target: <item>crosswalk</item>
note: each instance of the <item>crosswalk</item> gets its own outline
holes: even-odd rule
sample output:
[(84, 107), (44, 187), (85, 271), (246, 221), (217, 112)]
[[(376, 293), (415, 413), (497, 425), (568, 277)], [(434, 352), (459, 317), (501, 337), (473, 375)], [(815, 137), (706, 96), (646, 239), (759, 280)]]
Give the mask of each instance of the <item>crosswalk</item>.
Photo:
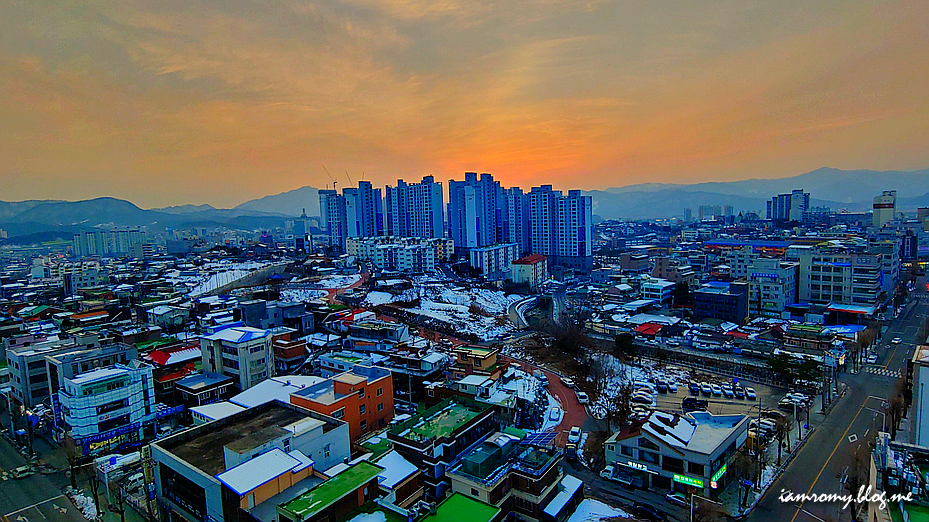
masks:
[(886, 376), (895, 378), (899, 378), (901, 375), (900, 371), (885, 369), (887, 368), (873, 366), (869, 366), (864, 369), (868, 372), (877, 375)]

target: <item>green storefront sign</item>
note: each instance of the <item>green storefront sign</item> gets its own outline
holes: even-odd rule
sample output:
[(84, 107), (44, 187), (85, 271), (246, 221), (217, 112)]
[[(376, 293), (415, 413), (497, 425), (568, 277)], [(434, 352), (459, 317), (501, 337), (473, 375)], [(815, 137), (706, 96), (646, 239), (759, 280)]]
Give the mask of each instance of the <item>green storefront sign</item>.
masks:
[(703, 479), (674, 474), (672, 479), (676, 482), (686, 485), (693, 486), (699, 488), (704, 488), (704, 483)]
[(715, 482), (717, 481), (723, 476), (727, 469), (727, 465), (724, 464), (712, 477), (710, 481)]

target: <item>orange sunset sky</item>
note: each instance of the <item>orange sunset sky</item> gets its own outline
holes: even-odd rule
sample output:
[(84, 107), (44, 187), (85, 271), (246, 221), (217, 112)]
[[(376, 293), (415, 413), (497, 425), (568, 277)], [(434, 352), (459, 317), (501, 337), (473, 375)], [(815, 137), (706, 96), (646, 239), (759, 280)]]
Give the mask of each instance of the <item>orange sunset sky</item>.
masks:
[(431, 174), (444, 182), (469, 170), (491, 172), (506, 185), (594, 189), (644, 182), (690, 182), (792, 176), (820, 167), (908, 170), (929, 167), (929, 5), (926, 1), (786, 0), (729, 1), (383, 0), (230, 0), (72, 1), (0, 0), (0, 199), (121, 197), (145, 207), (202, 202), (224, 207), (306, 185), (324, 187), (329, 181), (322, 164), (346, 186), (345, 171), (381, 185)]

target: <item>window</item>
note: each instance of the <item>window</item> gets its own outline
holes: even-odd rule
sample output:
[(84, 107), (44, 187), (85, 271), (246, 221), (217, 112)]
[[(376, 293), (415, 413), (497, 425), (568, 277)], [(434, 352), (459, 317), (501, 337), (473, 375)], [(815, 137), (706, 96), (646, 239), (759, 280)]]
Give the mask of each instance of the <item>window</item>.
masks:
[(344, 416), (344, 408), (340, 408), (342, 409), (337, 410), (332, 413), (332, 417), (339, 419), (343, 418)]
[(359, 414), (363, 414), (362, 415), (366, 413), (366, 406), (365, 404), (361, 404), (359, 408)]
[(688, 462), (688, 473), (700, 476), (703, 476), (705, 472), (704, 470), (704, 466), (705, 465), (693, 462)]
[(377, 407), (377, 411), (383, 411), (384, 409), (384, 405), (383, 403), (379, 403)]
[(471, 488), (471, 495), (475, 497), (479, 497), (479, 493), (477, 489), (475, 488)]
[(378, 388), (376, 392), (377, 397), (378, 396), (382, 396), (383, 394), (383, 388)]
[(625, 445), (621, 445), (620, 448), (620, 453), (625, 456), (633, 457), (634, 456), (633, 449), (632, 447)]
[(363, 389), (362, 388), (359, 392), (359, 398), (364, 398), (365, 396), (365, 390)]
[(657, 450), (659, 449), (657, 445), (651, 441), (643, 437), (638, 440), (638, 446), (642, 448)]
[(682, 473), (684, 472), (684, 461), (681, 459), (666, 456), (663, 460), (662, 469), (673, 472)]
[(659, 454), (652, 452), (640, 450), (640, 460), (651, 463), (655, 464), (659, 464)]
[(367, 422), (366, 420), (362, 420), (360, 424), (360, 428), (362, 431), (366, 431), (367, 429)]

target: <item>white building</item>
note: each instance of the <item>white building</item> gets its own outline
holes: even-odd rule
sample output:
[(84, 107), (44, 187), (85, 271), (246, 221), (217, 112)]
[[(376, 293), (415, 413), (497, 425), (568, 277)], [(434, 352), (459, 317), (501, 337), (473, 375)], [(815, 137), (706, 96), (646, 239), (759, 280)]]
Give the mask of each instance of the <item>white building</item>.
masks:
[(386, 235), (391, 236), (430, 238), (442, 238), (444, 234), (444, 209), (442, 184), (436, 182), (432, 176), (425, 176), (420, 183), (408, 184), (398, 179), (396, 187), (386, 186)]
[(893, 191), (883, 191), (882, 194), (873, 198), (872, 215), (873, 225), (878, 228), (882, 227), (887, 223), (893, 220), (895, 213), (896, 190)]
[(151, 365), (138, 361), (132, 361), (127, 364), (119, 364), (86, 372), (63, 380), (63, 385), (58, 391), (64, 429), (77, 445), (83, 448), (84, 454), (92, 454), (116, 449), (122, 445), (154, 436), (154, 423), (157, 415)]
[(642, 283), (642, 298), (648, 300), (656, 300), (660, 302), (667, 302), (671, 300), (673, 293), (675, 283), (664, 279), (650, 278)]
[(639, 430), (617, 432), (605, 441), (604, 450), (606, 462), (633, 482), (639, 483), (643, 489), (682, 491), (691, 490), (702, 496), (715, 498), (730, 481), (738, 479), (734, 473), (726, 473), (728, 464), (747, 440), (748, 417), (744, 415), (713, 415), (707, 412), (694, 412), (684, 416), (674, 413), (654, 411)]
[(797, 282), (800, 264), (771, 258), (757, 258), (750, 266), (748, 270), (748, 279), (750, 283), (750, 289), (749, 312), (754, 315), (759, 315), (773, 317), (780, 317), (788, 305), (797, 303)]
[(449, 180), (449, 197), (448, 212), (449, 234), (453, 240), (455, 248), (460, 252), (465, 252), (470, 249), (498, 244), (502, 238), (502, 217), (499, 211), (502, 204), (502, 188), (490, 173), (482, 173), (479, 178), (476, 172), (466, 172), (464, 181)]
[(518, 258), (519, 246), (515, 243), (506, 243), (476, 248), (469, 250), (469, 263), (471, 267), (480, 271), (483, 278), (490, 280), (502, 280), (511, 275), (511, 263)]
[(211, 328), (200, 340), (203, 372), (221, 373), (236, 379), (235, 385), (241, 390), (245, 390), (272, 376), (274, 369), (270, 333), (266, 330), (243, 326), (238, 322)]
[(826, 304), (830, 303), (870, 306), (875, 306), (880, 302), (882, 292), (892, 289), (894, 274), (885, 274), (885, 260), (883, 254), (868, 251), (864, 246), (849, 246), (833, 243), (814, 246), (793, 245), (788, 249), (787, 258), (799, 262), (799, 301)]
[(423, 273), (434, 271), (437, 263), (445, 261), (454, 252), (453, 240), (446, 238), (430, 238), (383, 236), (382, 237), (348, 238), (345, 244), (346, 253), (355, 257), (362, 262), (370, 262), (377, 268), (383, 270), (397, 270), (402, 272)]
[(547, 263), (547, 259), (544, 255), (536, 254), (532, 254), (519, 259), (512, 263), (512, 278), (514, 283), (519, 284), (525, 283), (529, 285), (531, 291), (538, 292), (541, 286), (549, 277)]
[(911, 361), (913, 369), (911, 382), (912, 392), (912, 402), (915, 411), (910, 414), (914, 419), (916, 430), (914, 443), (919, 446), (929, 447), (929, 394), (929, 358), (929, 345), (923, 345), (917, 347)]

